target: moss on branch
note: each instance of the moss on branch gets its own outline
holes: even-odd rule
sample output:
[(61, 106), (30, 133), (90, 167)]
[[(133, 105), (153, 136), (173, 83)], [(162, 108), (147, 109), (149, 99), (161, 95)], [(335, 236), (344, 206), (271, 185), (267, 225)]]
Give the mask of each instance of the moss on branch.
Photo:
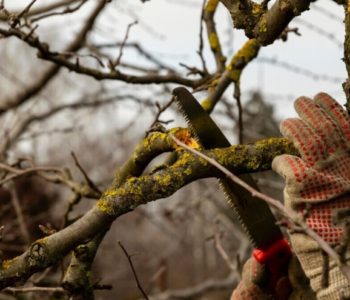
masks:
[[(73, 251), (70, 263), (65, 273), (62, 284), (67, 291), (74, 295), (80, 295), (85, 299), (93, 299), (93, 287), (91, 283), (91, 267), (100, 243), (105, 235), (106, 231), (104, 231), (85, 244), (80, 245)], [(141, 175), (144, 170), (152, 159), (159, 154), (173, 149), (173, 142), (168, 137), (168, 135), (160, 132), (155, 132), (150, 134), (145, 138), (136, 146), (129, 159), (122, 167), (118, 168), (111, 186), (116, 188), (122, 185), (128, 177)], [(171, 130), (175, 135), (188, 129), (176, 128)]]
[(226, 67), (226, 69), (215, 83), (215, 87), (209, 90), (208, 97), (202, 101), (201, 105), (206, 111), (210, 113), (212, 111), (224, 92), (225, 92), (227, 88), (232, 82), (236, 83), (239, 82), (242, 73), (244, 68), (257, 56), (261, 47), (259, 43), (255, 39), (251, 39), (246, 42), (240, 50), (234, 55), (229, 63)]
[(262, 45), (268, 45), (272, 43), (277, 39), (293, 18), (299, 15), (306, 10), (308, 10), (311, 1), (307, 0), (277, 0), (270, 9), (267, 9), (266, 2), (265, 0), (262, 4), (258, 4), (253, 1), (247, 0), (220, 0), (230, 12), (235, 28), (244, 29), (246, 35), (250, 38), (254, 38)]
[[(201, 158), (186, 151), (179, 150), (179, 159), (171, 166), (161, 170), (153, 174), (140, 177), (133, 177), (126, 180), (125, 184), (118, 188), (111, 187), (107, 189), (99, 201), (97, 205), (101, 211), (111, 216), (116, 217), (134, 209), (138, 206), (158, 199), (168, 197), (185, 185), (200, 178), (215, 177), (220, 177), (221, 175), (217, 169)], [(270, 169), (273, 158), (284, 153), (297, 154), (295, 148), (287, 139), (281, 138), (271, 138), (248, 145), (238, 145), (225, 148), (202, 151), (208, 156), (214, 159), (227, 168), (237, 174), (264, 171)]]
[(249, 39), (244, 45), (233, 57), (230, 63), (228, 64), (227, 69), (229, 71), (229, 75), (232, 81), (234, 82), (238, 82), (240, 78), (242, 71), (247, 64), (251, 61), (257, 56), (260, 49), (260, 44), (254, 39)]
[[(112, 186), (118, 186), (125, 181), (127, 177), (134, 176), (139, 176), (144, 170), (151, 160), (160, 154), (165, 152), (172, 151), (175, 143), (171, 140), (167, 134), (160, 132), (153, 132), (145, 138), (137, 145), (130, 158), (122, 167), (118, 169), (115, 175)], [(175, 128), (170, 131), (175, 135), (183, 131), (188, 129), (180, 128)]]
[[(34, 242), (30, 248), (21, 255), (11, 260), (4, 261), (0, 269), (0, 288), (4, 288), (17, 282), (23, 282), (33, 274), (55, 264), (76, 247), (87, 242), (108, 229), (116, 218), (134, 209), (140, 205), (163, 198), (168, 197), (185, 185), (201, 178), (222, 176), (217, 169), (203, 159), (184, 150), (177, 148), (165, 133), (154, 133), (147, 139), (152, 139), (153, 143), (159, 146), (149, 145), (146, 157), (151, 157), (152, 149), (167, 149), (175, 149), (178, 154), (178, 160), (173, 164), (151, 174), (138, 177), (131, 177), (126, 179), (125, 183), (118, 186), (111, 184), (110, 188), (106, 190), (96, 205), (82, 217), (67, 227), (43, 239)], [(203, 151), (206, 155), (213, 158), (236, 174), (262, 171), (270, 169), (271, 163), (275, 156), (286, 153), (291, 154), (298, 154), (290, 142), (283, 138), (271, 138), (247, 145), (237, 145), (226, 148)], [(140, 147), (144, 150), (148, 147)]]
[(216, 9), (219, 2), (219, 0), (209, 0), (206, 5), (205, 7), (205, 11), (209, 13), (213, 13)]
[(216, 63), (217, 72), (221, 72), (224, 70), (226, 58), (223, 53), (218, 33), (216, 29), (216, 25), (214, 20), (214, 16), (219, 2), (218, 0), (208, 0), (204, 8), (203, 15), (203, 19), (206, 25), (208, 41), (212, 52), (214, 56)]

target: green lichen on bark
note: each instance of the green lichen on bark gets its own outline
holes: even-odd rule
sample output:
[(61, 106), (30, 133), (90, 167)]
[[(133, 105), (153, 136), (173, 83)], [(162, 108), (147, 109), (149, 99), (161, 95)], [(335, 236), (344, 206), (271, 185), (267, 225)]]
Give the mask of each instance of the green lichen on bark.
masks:
[[(162, 153), (173, 150), (173, 146), (174, 142), (169, 138), (168, 134), (161, 132), (151, 132), (148, 136), (141, 140), (139, 144), (137, 145), (130, 158), (123, 166), (118, 169), (115, 175), (112, 186), (117, 186), (124, 182), (128, 177), (133, 176), (139, 176), (143, 171), (148, 164), (153, 158)], [(169, 131), (175, 135), (180, 131), (188, 129), (180, 128), (174, 128)]]
[(14, 259), (10, 259), (2, 261), (1, 269), (5, 269), (4, 270), (8, 269), (11, 265)]
[(308, 10), (311, 1), (299, 0), (277, 0), (268, 10), (266, 5), (261, 5), (249, 0), (220, 0), (226, 7), (230, 13), (234, 24), (234, 27), (238, 29), (244, 29), (246, 36), (250, 38), (255, 38), (261, 45), (265, 46), (274, 42), (288, 25), (291, 20), (306, 10)]
[(267, 10), (261, 5), (253, 1), (247, 0), (240, 0), (242, 1), (234, 0), (219, 0), (223, 3), (230, 13), (235, 28), (240, 29), (244, 29), (246, 34), (249, 38), (253, 38), (253, 31), (255, 26), (258, 22), (260, 18)]
[(201, 105), (205, 111), (210, 111), (211, 109), (211, 105), (212, 107), (211, 101), (208, 99), (204, 99), (201, 103)]
[[(214, 149), (214, 155), (216, 160), (221, 164), (231, 170), (236, 174), (257, 172), (271, 169), (271, 164), (274, 157), (286, 153), (293, 155), (298, 155), (298, 152), (290, 141), (284, 138), (267, 138), (269, 139), (260, 140), (253, 144), (233, 146), (229, 148), (219, 149)], [(226, 151), (233, 148), (233, 151)]]
[[(221, 173), (204, 159), (184, 150), (178, 149), (178, 160), (172, 165), (153, 174), (130, 178), (121, 186), (117, 188), (110, 187), (102, 196), (97, 205), (100, 210), (109, 215), (115, 217), (132, 210), (138, 206), (158, 199), (168, 197), (185, 185), (197, 179), (211, 177), (220, 177)], [(270, 138), (247, 145), (237, 145), (226, 148), (207, 150), (203, 151), (207, 156), (213, 158), (218, 162), (235, 173), (237, 174), (255, 172), (269, 170), (274, 157), (285, 153), (297, 155), (297, 152), (291, 142), (283, 138)]]
[(219, 2), (219, 0), (208, 0), (208, 1), (205, 7), (205, 11), (209, 13), (213, 13), (216, 9)]
[(230, 77), (232, 81), (237, 82), (239, 81), (243, 68), (252, 60), (258, 55), (260, 48), (260, 44), (254, 39), (249, 39), (244, 45), (233, 57), (230, 63), (226, 67), (229, 72)]
[(211, 48), (213, 51), (217, 51), (221, 49), (221, 46), (220, 45), (218, 36), (216, 32), (212, 32), (212, 34), (211, 32), (208, 38), (209, 40), (209, 44)]
[[(0, 289), (27, 279), (33, 274), (55, 264), (77, 246), (91, 240), (95, 237), (108, 229), (116, 218), (134, 209), (138, 206), (149, 202), (168, 197), (184, 186), (200, 178), (215, 177), (223, 176), (217, 169), (201, 157), (177, 147), (172, 143), (171, 147), (176, 149), (178, 160), (170, 166), (152, 174), (128, 178), (124, 183), (117, 187), (112, 185), (103, 195), (96, 205), (82, 217), (64, 229), (34, 243), (26, 252), (12, 260), (3, 262), (0, 271)], [(215, 149), (202, 151), (208, 156), (216, 160), (235, 174), (263, 171), (270, 169), (272, 160), (275, 156), (286, 153), (291, 154), (298, 154), (290, 141), (283, 138), (271, 138), (248, 145), (237, 145), (222, 149)]]
[(110, 187), (103, 195), (97, 204), (98, 208), (105, 213), (111, 216), (116, 216), (128, 211), (135, 209), (138, 206), (157, 199), (166, 197), (170, 195), (185, 184), (185, 180), (189, 178), (193, 172), (191, 166), (196, 158), (184, 151), (179, 150), (181, 154), (176, 162), (172, 166), (150, 175), (146, 175), (141, 177), (132, 177), (126, 180), (124, 184), (117, 188)]
[(208, 1), (204, 8), (203, 15), (203, 20), (206, 26), (207, 35), (209, 44), (212, 52), (213, 52), (215, 59), (217, 70), (220, 72), (224, 70), (226, 59), (222, 52), (222, 49), (219, 37), (216, 29), (216, 25), (214, 20), (214, 16), (219, 2), (218, 0), (208, 0)]
[(256, 30), (257, 30), (262, 34), (266, 33), (268, 29), (267, 27), (267, 23), (266, 16), (262, 16), (260, 21)]

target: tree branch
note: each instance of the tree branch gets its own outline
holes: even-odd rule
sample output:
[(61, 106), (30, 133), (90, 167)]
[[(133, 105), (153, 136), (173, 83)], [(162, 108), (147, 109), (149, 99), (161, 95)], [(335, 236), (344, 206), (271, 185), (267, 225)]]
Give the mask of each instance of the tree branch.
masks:
[(235, 28), (244, 29), (246, 35), (250, 38), (255, 38), (260, 44), (265, 46), (271, 44), (277, 39), (293, 18), (299, 15), (306, 10), (308, 10), (311, 1), (307, 0), (277, 0), (270, 9), (267, 9), (267, 1), (264, 1), (260, 4), (254, 2), (250, 0), (220, 0), (230, 12)]
[(243, 46), (232, 58), (229, 64), (227, 65), (225, 70), (212, 88), (209, 88), (207, 97), (202, 103), (203, 108), (210, 113), (212, 111), (217, 103), (220, 99), (227, 88), (232, 82), (236, 83), (239, 82), (243, 70), (258, 54), (260, 49), (260, 45), (255, 39), (251, 39), (246, 42)]
[(81, 74), (87, 75), (98, 80), (117, 80), (135, 84), (165, 83), (176, 83), (192, 87), (196, 87), (207, 81), (207, 77), (191, 80), (176, 74), (170, 73), (162, 75), (158, 74), (149, 74), (142, 76), (133, 75), (124, 73), (118, 70), (111, 70), (108, 72), (93, 68), (81, 65), (79, 61), (73, 62), (68, 59), (66, 55), (50, 51), (49, 46), (45, 43), (40, 41), (39, 37), (28, 36), (28, 34), (19, 29), (15, 28), (6, 29), (0, 28), (0, 34), (5, 37), (16, 37), (26, 43), (30, 46), (38, 50), (38, 57), (43, 60), (50, 61), (60, 66), (64, 66), (71, 71)]
[[(34, 273), (54, 264), (80, 244), (85, 243), (98, 234), (108, 229), (115, 219), (143, 204), (163, 198), (168, 197), (185, 185), (197, 179), (216, 176), (221, 176), (221, 172), (201, 158), (186, 151), (177, 150), (179, 158), (174, 164), (149, 175), (128, 178), (123, 185), (117, 187), (112, 184), (104, 193), (96, 205), (82, 217), (67, 227), (49, 236), (34, 242), (28, 250), (21, 255), (11, 260), (4, 261), (0, 270), (0, 288), (4, 288), (17, 282), (25, 280)], [(281, 138), (263, 140), (251, 145), (238, 145), (227, 148), (204, 151), (207, 156), (212, 157), (236, 173), (260, 171), (270, 169), (271, 162), (274, 157), (283, 153), (296, 154), (296, 150), (288, 140)], [(177, 149), (173, 141), (168, 134), (155, 132), (148, 137), (152, 141), (163, 144), (162, 149)]]
[[(59, 71), (61, 66), (58, 64), (50, 67), (39, 76), (38, 80), (32, 84), (25, 90), (20, 93), (14, 100), (9, 101), (7, 100), (1, 102), (6, 104), (0, 105), (0, 115), (7, 111), (9, 109), (17, 107), (25, 102), (29, 99), (37, 94), (46, 87), (49, 82), (57, 75)], [(90, 32), (94, 25), (95, 21), (107, 3), (108, 2), (104, 0), (98, 2), (98, 4), (91, 14), (86, 20), (84, 25), (73, 41), (65, 48), (64, 52), (77, 52), (83, 45), (88, 33)], [(35, 40), (38, 38), (31, 36), (29, 36), (18, 29), (13, 28), (8, 31), (14, 31), (20, 34), (20, 35), (24, 40), (29, 39)], [(41, 47), (45, 48), (49, 46), (43, 44)], [(7, 30), (4, 29), (0, 29), (0, 33)]]
[(208, 0), (208, 1), (204, 9), (203, 18), (205, 22), (206, 26), (208, 39), (210, 47), (215, 59), (216, 63), (216, 68), (218, 72), (222, 72), (224, 70), (225, 66), (226, 57), (223, 55), (221, 45), (218, 34), (216, 29), (216, 25), (214, 20), (214, 16), (218, 4), (218, 0)]
[[(82, 0), (64, 0), (56, 2), (55, 2), (32, 9), (28, 12), (27, 16), (33, 16), (43, 14), (58, 8), (72, 4)], [(2, 12), (0, 12), (0, 21), (7, 21), (7, 15)], [(16, 12), (13, 14), (17, 14), (20, 12), (16, 13)]]

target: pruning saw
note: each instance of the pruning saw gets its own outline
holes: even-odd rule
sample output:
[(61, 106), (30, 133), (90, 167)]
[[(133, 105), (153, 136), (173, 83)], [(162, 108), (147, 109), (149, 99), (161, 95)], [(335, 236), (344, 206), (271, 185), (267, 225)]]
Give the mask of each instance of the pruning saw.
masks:
[[(287, 274), (287, 267), (291, 254), (290, 246), (284, 237), (281, 230), (277, 224), (275, 218), (266, 202), (253, 196), (244, 188), (230, 180), (222, 178), (219, 181), (226, 198), (236, 213), (239, 220), (252, 243), (256, 247), (253, 253), (254, 257), (261, 263), (266, 265), (271, 273), (269, 285), (272, 293), (279, 279)], [(189, 91), (181, 86), (173, 90), (175, 101), (187, 122), (192, 133), (204, 149), (222, 148), (232, 146), (220, 129)], [(258, 189), (257, 185), (249, 174), (240, 175), (238, 177), (256, 189)]]

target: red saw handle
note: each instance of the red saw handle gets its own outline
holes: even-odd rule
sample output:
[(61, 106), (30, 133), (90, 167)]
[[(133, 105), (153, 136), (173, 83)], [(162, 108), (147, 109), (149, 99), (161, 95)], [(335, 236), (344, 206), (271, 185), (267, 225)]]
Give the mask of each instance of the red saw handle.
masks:
[(279, 280), (283, 277), (288, 276), (288, 264), (291, 257), (291, 249), (289, 243), (283, 237), (275, 242), (264, 249), (260, 248), (256, 248), (253, 252), (253, 256), (259, 263), (267, 266), (271, 276), (269, 282), (269, 290), (275, 294), (276, 286)]

